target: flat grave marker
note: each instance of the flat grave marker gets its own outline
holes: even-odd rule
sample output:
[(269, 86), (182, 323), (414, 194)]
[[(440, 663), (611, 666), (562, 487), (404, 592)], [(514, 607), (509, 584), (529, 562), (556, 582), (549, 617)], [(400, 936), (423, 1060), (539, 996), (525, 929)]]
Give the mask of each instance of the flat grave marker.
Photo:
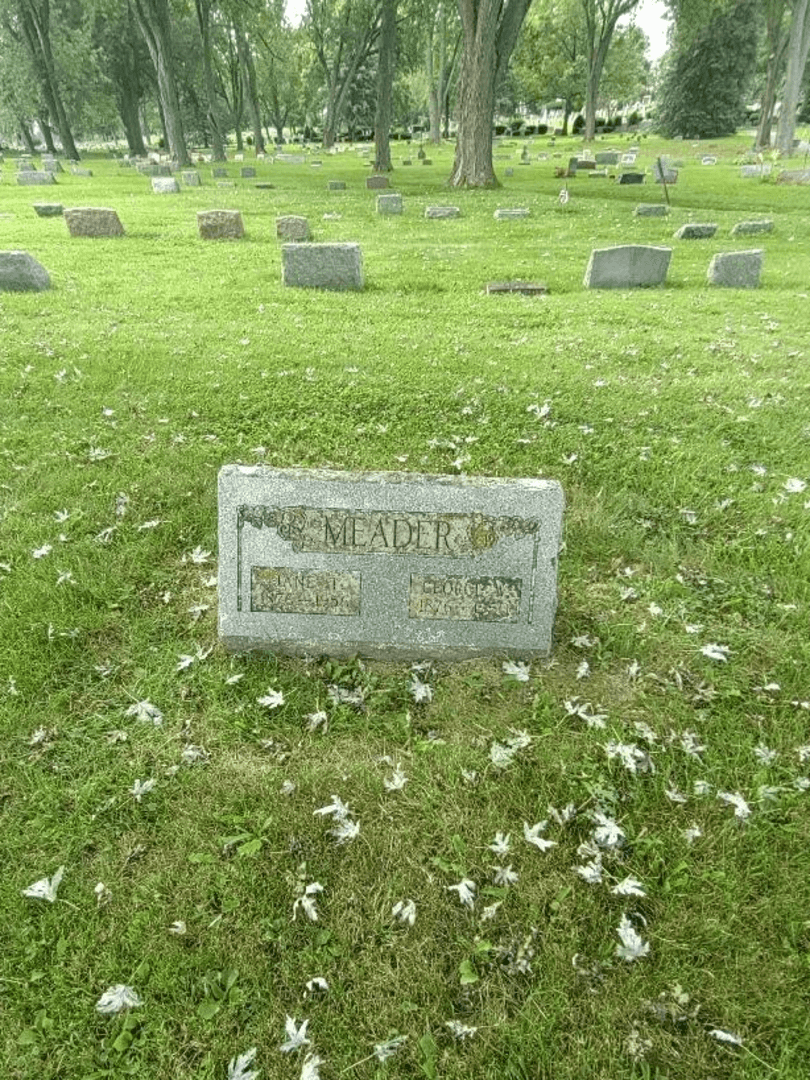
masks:
[(71, 237), (112, 237), (124, 235), (124, 230), (116, 211), (108, 208), (83, 207), (65, 209), (63, 214), (69, 233)]
[(334, 290), (362, 290), (364, 282), (361, 248), (358, 243), (287, 243), (282, 246), (282, 282), (285, 286)]
[(556, 601), (556, 568), (562, 528), (563, 494), (560, 484), (552, 480), (433, 476), (402, 473), (357, 473), (228, 465), (219, 473), (219, 634), (226, 648), (235, 651), (258, 650), (297, 655), (371, 656), (386, 659), (460, 659), (481, 655), (543, 656), (549, 652)]
[(210, 210), (197, 212), (197, 220), (198, 232), (201, 239), (215, 240), (222, 239), (238, 239), (244, 236), (244, 227), (240, 211), (236, 210)]

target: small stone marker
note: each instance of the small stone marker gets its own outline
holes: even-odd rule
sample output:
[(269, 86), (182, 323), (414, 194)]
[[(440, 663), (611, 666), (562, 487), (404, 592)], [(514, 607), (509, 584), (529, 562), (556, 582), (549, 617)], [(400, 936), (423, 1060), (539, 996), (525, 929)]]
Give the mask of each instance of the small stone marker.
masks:
[(718, 227), (717, 224), (710, 224), (686, 223), (679, 228), (674, 234), (674, 238), (679, 239), (698, 239), (709, 238), (715, 235)]
[(73, 237), (111, 237), (124, 235), (124, 230), (115, 210), (106, 208), (71, 208), (64, 211), (64, 217), (69, 233)]
[(172, 194), (181, 192), (177, 180), (172, 177), (152, 177), (151, 184), (153, 193), (158, 194)]
[(664, 283), (672, 254), (672, 248), (637, 245), (626, 245), (609, 248), (592, 250), (583, 283), (586, 288), (623, 288), (654, 287)]
[(278, 217), (276, 220), (276, 234), (278, 239), (296, 242), (307, 241), (311, 238), (311, 234), (307, 218), (293, 215)]
[[(578, 170), (592, 170), (596, 168), (596, 162), (594, 159), (586, 158), (578, 158), (576, 166)], [(569, 167), (570, 169), (570, 162)]]
[(810, 170), (783, 170), (778, 174), (776, 183), (780, 184), (810, 184)]
[(346, 183), (342, 181), (337, 181), (333, 180), (328, 182), (327, 187), (328, 191), (341, 191), (346, 189)]
[(270, 190), (274, 189), (275, 185), (271, 183), (261, 182), (254, 185), (257, 190)]
[(670, 212), (669, 207), (663, 204), (639, 204), (635, 207), (633, 212), (635, 216), (646, 217), (650, 217), (667, 216)]
[(636, 163), (637, 153), (623, 153), (620, 158), (620, 165), (633, 165)]
[(459, 207), (451, 206), (435, 206), (433, 207), (427, 207), (425, 211), (425, 217), (439, 219), (460, 217), (461, 212)]
[(744, 235), (749, 235), (773, 232), (773, 220), (761, 220), (759, 221), (745, 221), (735, 224), (731, 231), (731, 236)]
[(377, 213), (381, 215), (401, 215), (403, 211), (403, 202), (402, 195), (397, 193), (376, 196), (376, 205)]
[(708, 281), (712, 284), (725, 287), (738, 288), (758, 288), (764, 255), (763, 249), (757, 250), (741, 251), (715, 254), (710, 263), (707, 274)]
[(711, 166), (717, 164), (717, 158), (713, 156), (704, 156), (701, 161), (701, 165)]
[(199, 236), (203, 239), (238, 239), (244, 236), (244, 227), (240, 212), (236, 210), (197, 211), (197, 223)]
[(256, 178), (256, 168), (247, 166), (240, 169), (240, 175), (242, 179), (252, 178)]
[(494, 220), (508, 220), (525, 218), (530, 216), (530, 208), (499, 208), (494, 211)]
[(234, 161), (238, 163), (244, 161), (244, 153), (240, 152), (234, 155)]
[(226, 648), (234, 651), (259, 650), (297, 655), (369, 656), (387, 659), (459, 659), (481, 655), (543, 656), (549, 652), (556, 601), (556, 566), (561, 537), (563, 493), (559, 483), (549, 480), (435, 476), (401, 473), (357, 473), (228, 465), (219, 472), (219, 636)]
[(768, 163), (760, 164), (745, 164), (740, 167), (740, 176), (743, 178), (759, 178), (766, 175), (770, 175), (773, 167)]
[(35, 186), (56, 184), (55, 176), (50, 172), (44, 171), (22, 170), (17, 173), (17, 184), (23, 186)]
[(519, 294), (529, 296), (545, 295), (549, 293), (550, 289), (546, 284), (542, 283), (508, 282), (492, 282), (487, 284), (486, 289), (486, 294)]
[(228, 174), (226, 168), (222, 167), (215, 167), (211, 169), (212, 178), (219, 179), (226, 178)]
[(61, 216), (63, 213), (63, 205), (56, 203), (41, 203), (32, 205), (38, 217), (50, 217)]
[(433, 164), (432, 159), (427, 157), (423, 157), (422, 160), (422, 164), (428, 166)]
[(645, 178), (645, 174), (636, 172), (627, 172), (619, 175), (618, 180), (618, 185), (623, 185), (640, 184), (644, 183)]
[(27, 252), (18, 250), (11, 251), (0, 251), (0, 292), (44, 291), (50, 288), (50, 277), (44, 267)]
[(288, 243), (282, 246), (282, 284), (292, 287), (317, 288), (332, 290), (361, 290), (364, 284), (361, 249), (358, 243)]
[(657, 160), (653, 166), (653, 174), (656, 183), (664, 183), (672, 185), (677, 183), (678, 175), (678, 171), (674, 168), (665, 165), (661, 166)]
[(514, 176), (514, 169), (510, 167), (504, 170), (504, 175), (507, 179)]
[(618, 151), (604, 151), (595, 153), (595, 161), (597, 165), (610, 166), (618, 165), (620, 160), (620, 155)]
[(389, 180), (387, 176), (383, 175), (373, 175), (366, 178), (366, 188), (370, 190), (384, 189), (389, 187)]
[(402, 159), (401, 165), (405, 166), (412, 166), (412, 160), (410, 159)]
[(92, 170), (83, 167), (73, 166), (71, 170), (72, 175), (79, 177), (92, 177), (93, 175)]
[(201, 186), (201, 180), (199, 174), (195, 171), (189, 171), (181, 173), (181, 179), (184, 185), (191, 187), (197, 187)]
[(49, 159), (43, 158), (42, 163), (42, 170), (51, 173), (58, 173), (64, 171), (59, 161), (55, 159)]

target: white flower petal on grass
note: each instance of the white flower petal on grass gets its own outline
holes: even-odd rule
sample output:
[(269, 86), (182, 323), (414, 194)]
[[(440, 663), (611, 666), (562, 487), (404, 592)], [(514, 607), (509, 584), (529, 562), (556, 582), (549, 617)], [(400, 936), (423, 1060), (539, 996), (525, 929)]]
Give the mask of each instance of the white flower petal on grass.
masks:
[(189, 668), (194, 662), (196, 658), (192, 655), (182, 654), (178, 657), (178, 662), (176, 666), (176, 671), (180, 672)]
[(330, 833), (336, 840), (337, 844), (344, 844), (354, 839), (359, 835), (360, 829), (360, 823), (347, 818), (342, 818), (337, 820)]
[(505, 674), (520, 682), (528, 682), (530, 678), (530, 665), (522, 661), (507, 661), (502, 664), (502, 669)]
[(317, 902), (315, 898), (318, 894), (324, 892), (324, 886), (317, 882), (312, 882), (305, 887), (303, 892), (295, 901), (293, 907), (293, 920), (296, 919), (297, 911), (300, 906), (311, 921), (318, 921)]
[(462, 1041), (467, 1038), (470, 1038), (477, 1033), (477, 1027), (465, 1025), (460, 1021), (454, 1019), (445, 1022), (445, 1025), (457, 1039)]
[(240, 673), (237, 673), (228, 677), (225, 681), (225, 685), (234, 685), (244, 678), (244, 672)]
[(63, 877), (65, 866), (60, 866), (50, 879), (44, 878), (34, 883), (21, 891), (23, 896), (38, 899), (44, 899), (51, 903), (55, 902), (57, 891)]
[(275, 709), (284, 704), (284, 697), (283, 692), (274, 690), (268, 687), (268, 693), (264, 696), (257, 699), (257, 703), (271, 710)]
[(592, 836), (598, 845), (605, 848), (619, 847), (625, 838), (625, 833), (615, 821), (597, 810), (592, 817), (597, 825)]
[(789, 494), (796, 493), (800, 493), (804, 492), (807, 486), (806, 482), (799, 478), (788, 478), (783, 485), (783, 489)]
[(136, 801), (140, 803), (143, 796), (153, 790), (156, 782), (153, 778), (142, 781), (135, 779), (132, 788), (128, 791), (135, 797)]
[(753, 753), (761, 764), (766, 765), (772, 764), (778, 756), (778, 751), (769, 748), (763, 744), (759, 744), (754, 748)]
[(710, 1029), (707, 1034), (719, 1041), (735, 1045), (742, 1046), (742, 1041), (740, 1037), (734, 1034), (721, 1029)]
[(322, 992), (328, 992), (329, 988), (327, 980), (319, 975), (306, 982), (306, 989), (311, 993), (315, 992), (316, 990)]
[(405, 899), (397, 902), (392, 908), (392, 916), (401, 922), (413, 927), (416, 917), (416, 906), (413, 900), (409, 899)]
[(492, 904), (484, 907), (479, 917), (481, 922), (486, 922), (492, 920), (496, 915), (503, 901), (497, 901)]
[(32, 551), (32, 557), (35, 559), (40, 559), (49, 555), (52, 551), (52, 545), (46, 544), (41, 547), (33, 550)]
[(728, 660), (728, 654), (730, 650), (729, 646), (713, 643), (709, 643), (701, 647), (700, 652), (708, 658), (716, 661), (725, 662)]
[(544, 852), (555, 846), (557, 842), (545, 839), (540, 835), (546, 828), (548, 823), (546, 819), (531, 826), (524, 821), (523, 826), (524, 838), (526, 842), (536, 847), (542, 852)]
[(627, 876), (610, 890), (612, 894), (617, 895), (645, 897), (647, 895), (641, 882), (631, 876)]
[(287, 796), (291, 796), (296, 790), (296, 784), (292, 781), (286, 778), (279, 789), (281, 794)]
[(474, 909), (476, 886), (475, 882), (469, 879), (463, 879), (460, 883), (444, 887), (449, 891), (456, 891), (462, 905)]
[(421, 681), (416, 675), (412, 675), (409, 691), (415, 703), (419, 704), (432, 702), (433, 697), (433, 689), (426, 683)]
[(295, 1018), (288, 1015), (285, 1022), (285, 1032), (287, 1039), (278, 1048), (281, 1052), (286, 1053), (297, 1050), (305, 1045), (310, 1045), (311, 1041), (306, 1036), (306, 1032), (309, 1020), (304, 1020), (300, 1026), (297, 1026)]
[(125, 715), (135, 717), (140, 721), (152, 723), (155, 727), (162, 725), (163, 715), (160, 709), (147, 700), (143, 700), (135, 703), (127, 708)]
[(211, 555), (211, 551), (204, 550), (198, 544), (193, 550), (182, 557), (182, 562), (190, 562), (194, 564), (203, 564), (207, 562)]
[(593, 884), (601, 883), (603, 870), (601, 858), (601, 855), (597, 855), (594, 859), (584, 865), (575, 867), (576, 872), (588, 883)]
[(328, 730), (328, 716), (326, 712), (322, 710), (318, 710), (307, 715), (307, 731), (314, 731), (320, 728), (325, 732)]
[(687, 797), (676, 789), (674, 788), (666, 788), (665, 793), (666, 797), (672, 802), (676, 804), (685, 804), (687, 801)]
[(202, 747), (192, 744), (188, 744), (181, 753), (181, 760), (184, 765), (190, 767), (196, 764), (207, 764), (210, 759), (209, 753)]
[(650, 949), (649, 943), (642, 940), (630, 922), (626, 914), (623, 914), (617, 929), (622, 944), (616, 946), (616, 955), (620, 958), (631, 962), (648, 954)]
[(629, 772), (635, 774), (639, 772), (655, 772), (655, 767), (649, 755), (635, 744), (625, 744), (610, 740), (604, 747), (609, 760), (618, 758)]
[(577, 681), (589, 677), (590, 673), (590, 666), (588, 661), (583, 659), (577, 667), (576, 674)]
[(300, 1080), (320, 1080), (320, 1076), (319, 1067), (323, 1064), (323, 1060), (317, 1054), (309, 1053), (306, 1057), (302, 1065)]
[(143, 1004), (142, 1000), (132, 987), (122, 984), (117, 984), (108, 988), (101, 996), (95, 1006), (96, 1011), (105, 1015), (111, 1015), (116, 1014), (128, 1008), (138, 1007)]
[(249, 1068), (254, 1062), (257, 1051), (256, 1047), (251, 1048), (229, 1062), (228, 1069), (227, 1080), (257, 1080), (260, 1071)]
[(519, 874), (513, 870), (511, 864), (507, 867), (499, 866), (494, 866), (490, 868), (494, 871), (494, 884), (498, 886), (508, 887), (516, 883), (519, 879)]
[(510, 844), (511, 834), (505, 834), (500, 831), (496, 833), (493, 843), (488, 846), (491, 851), (497, 855), (504, 856), (510, 852)]
[(503, 769), (512, 764), (516, 752), (517, 751), (496, 741), (490, 746), (490, 759), (492, 763), (496, 768)]
[(182, 936), (186, 934), (187, 930), (186, 924), (184, 920), (178, 920), (174, 922), (167, 928), (169, 933), (178, 936)]
[(400, 1047), (407, 1041), (408, 1035), (397, 1035), (383, 1042), (374, 1045), (374, 1055), (378, 1061), (383, 1062), (395, 1054)]
[(97, 906), (100, 907), (104, 906), (112, 900), (112, 893), (104, 882), (98, 882), (94, 888), (94, 893), (96, 897)]
[(695, 824), (682, 831), (685, 840), (690, 844), (703, 835), (702, 830)]
[(332, 802), (329, 804), (313, 811), (313, 814), (322, 816), (329, 815), (334, 815), (338, 820), (348, 817), (349, 813), (349, 808), (348, 804), (344, 804), (340, 798), (336, 795), (332, 795)]
[(740, 821), (746, 821), (751, 812), (750, 808), (741, 794), (737, 792), (733, 793), (722, 792), (718, 792), (716, 796), (726, 804), (734, 807), (735, 817)]
[(388, 792), (392, 792), (400, 790), (404, 787), (408, 780), (399, 763), (397, 763), (392, 776), (389, 778), (384, 778), (383, 783), (385, 788)]

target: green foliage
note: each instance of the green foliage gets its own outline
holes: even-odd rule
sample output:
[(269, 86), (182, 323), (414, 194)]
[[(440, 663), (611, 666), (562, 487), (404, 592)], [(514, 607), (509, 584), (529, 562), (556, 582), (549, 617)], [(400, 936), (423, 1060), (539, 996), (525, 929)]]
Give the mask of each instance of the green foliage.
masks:
[(658, 97), (658, 115), (660, 130), (667, 136), (681, 135), (685, 138), (712, 138), (733, 133), (744, 118), (746, 101), (755, 68), (761, 19), (758, 0), (736, 0), (715, 13), (701, 29), (679, 39), (677, 28), (675, 48), (668, 54)]

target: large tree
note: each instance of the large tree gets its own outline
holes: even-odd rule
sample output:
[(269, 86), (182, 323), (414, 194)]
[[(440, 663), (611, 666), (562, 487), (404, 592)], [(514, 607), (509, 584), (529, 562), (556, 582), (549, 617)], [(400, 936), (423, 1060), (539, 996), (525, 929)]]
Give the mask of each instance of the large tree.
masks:
[(200, 38), (204, 85), (207, 107), (207, 120), (210, 133), (213, 161), (225, 161), (223, 126), (220, 117), (219, 95), (217, 94), (213, 56), (211, 14), (213, 5), (212, 0), (195, 0), (195, 7)]
[(389, 137), (392, 112), (392, 98), (396, 56), (397, 38), (397, 14), (398, 0), (382, 0), (377, 77), (377, 90), (374, 126), (375, 152), (375, 172), (386, 172), (392, 169)]
[(789, 8), (788, 0), (764, 0), (766, 65), (764, 81), (760, 101), (760, 115), (755, 145), (760, 148), (770, 148), (771, 134), (779, 81), (784, 70), (790, 31)]
[(789, 156), (792, 152), (796, 121), (796, 113), (799, 102), (802, 81), (810, 50), (810, 0), (794, 0), (791, 15), (790, 31), (787, 52), (787, 69), (778, 129), (777, 144), (780, 151)]
[(579, 0), (536, 0), (525, 21), (513, 59), (513, 72), (517, 91), (536, 112), (550, 102), (563, 101), (563, 134), (568, 134), (568, 118), (583, 106), (587, 75), (585, 25)]
[(496, 89), (503, 79), (531, 0), (457, 0), (462, 27), (462, 56), (457, 120), (458, 124), (455, 159), (449, 182), (450, 186), (488, 187), (499, 186), (492, 163), (492, 135)]
[(172, 156), (181, 165), (190, 165), (190, 158), (186, 143), (178, 92), (172, 41), (172, 21), (168, 0), (132, 0), (138, 23), (147, 45), (156, 72), (162, 118)]
[(638, 6), (639, 0), (581, 0), (585, 26), (585, 39), (587, 70), (585, 97), (585, 140), (593, 140), (595, 133), (595, 123), (600, 83), (611, 42), (619, 20), (630, 13)]

